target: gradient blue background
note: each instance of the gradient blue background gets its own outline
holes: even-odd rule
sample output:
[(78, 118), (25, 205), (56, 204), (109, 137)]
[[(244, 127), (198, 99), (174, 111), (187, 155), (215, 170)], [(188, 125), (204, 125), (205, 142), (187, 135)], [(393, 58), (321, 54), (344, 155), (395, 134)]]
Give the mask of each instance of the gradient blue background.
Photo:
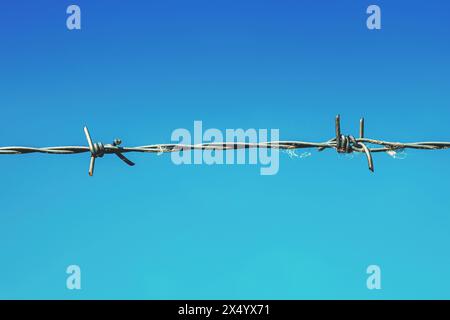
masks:
[[(62, 156), (37, 154), (1, 156), (0, 259), (0, 298), (35, 298), (216, 299), (389, 298), (450, 298), (450, 175), (448, 151), (409, 151), (405, 160), (396, 160), (385, 154), (375, 155), (375, 174), (369, 173), (364, 155), (349, 159), (329, 150), (301, 160), (281, 154), (279, 174), (261, 177), (257, 165), (175, 166), (168, 155), (129, 154), (138, 165), (132, 169), (111, 155), (98, 161), (94, 178), (87, 177), (89, 154)], [(450, 140), (450, 2), (442, 0), (414, 1), (248, 1), (75, 1), (82, 9), (82, 31), (69, 31), (66, 27), (66, 8), (72, 1), (3, 1), (0, 10), (0, 145), (48, 146), (53, 145), (86, 145), (82, 128), (87, 123), (95, 140), (107, 143), (120, 136), (126, 146), (170, 142), (170, 135), (175, 128), (192, 128), (194, 120), (202, 120), (205, 128), (279, 128), (281, 138), (323, 142), (334, 135), (334, 115), (341, 113), (344, 133), (357, 134), (359, 116), (365, 116), (367, 136), (398, 141)], [(369, 31), (366, 27), (366, 7), (374, 2), (382, 8), (382, 31)], [(66, 266), (77, 263), (82, 269), (82, 291), (66, 290)], [(376, 264), (382, 268), (382, 291), (366, 289), (366, 266)]]

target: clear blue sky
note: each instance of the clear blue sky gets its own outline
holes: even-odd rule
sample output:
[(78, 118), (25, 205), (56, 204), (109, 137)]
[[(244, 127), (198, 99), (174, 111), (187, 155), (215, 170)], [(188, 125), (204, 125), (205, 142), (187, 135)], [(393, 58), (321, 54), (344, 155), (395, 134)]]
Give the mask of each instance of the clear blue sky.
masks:
[[(255, 299), (346, 298), (369, 299), (388, 298), (450, 298), (450, 242), (449, 151), (410, 151), (403, 161), (384, 154), (375, 154), (375, 174), (369, 172), (364, 156), (340, 157), (330, 150), (302, 159), (281, 155), (279, 174), (261, 177), (257, 166), (174, 166), (169, 155), (135, 154), (128, 156), (138, 164), (130, 169), (113, 155), (99, 160), (94, 178), (87, 177), (89, 154), (0, 156), (0, 298), (61, 298), (190, 299), (239, 298)], [(82, 9), (82, 31), (69, 31), (66, 27), (66, 8), (72, 1), (9, 1), (0, 9), (0, 146), (86, 145), (82, 128), (87, 123), (95, 140), (107, 143), (119, 136), (127, 146), (169, 142), (174, 128), (192, 128), (194, 119), (211, 128), (279, 128), (281, 139), (325, 141), (334, 135), (333, 117), (340, 112), (344, 133), (356, 134), (360, 115), (366, 118), (366, 136), (397, 141), (450, 140), (450, 5), (448, 1), (264, 1), (260, 0), (222, 1), (74, 1)], [(366, 27), (366, 7), (374, 2), (382, 8), (382, 30), (370, 32)], [(366, 288), (366, 266), (377, 263), (382, 269), (382, 291), (371, 291)], [(66, 290), (66, 266), (77, 263), (82, 269), (82, 291)]]

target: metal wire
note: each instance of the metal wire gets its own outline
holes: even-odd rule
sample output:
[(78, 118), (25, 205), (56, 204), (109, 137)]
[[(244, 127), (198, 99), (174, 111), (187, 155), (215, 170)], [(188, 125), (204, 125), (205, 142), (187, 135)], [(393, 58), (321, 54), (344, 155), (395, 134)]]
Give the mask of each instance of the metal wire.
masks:
[[(0, 155), (11, 154), (45, 153), (48, 154), (75, 154), (89, 152), (91, 153), (89, 171), (89, 175), (92, 176), (94, 172), (95, 160), (107, 154), (114, 154), (127, 164), (134, 167), (134, 163), (123, 155), (125, 153), (135, 152), (152, 153), (163, 153), (194, 150), (227, 150), (257, 148), (295, 149), (312, 148), (316, 148), (320, 151), (327, 149), (334, 149), (339, 153), (349, 153), (356, 152), (365, 153), (368, 163), (369, 170), (374, 171), (372, 153), (377, 152), (385, 152), (408, 148), (415, 149), (430, 150), (445, 149), (450, 148), (450, 142), (414, 142), (408, 143), (392, 142), (366, 138), (364, 136), (364, 119), (360, 119), (359, 137), (356, 138), (350, 135), (341, 135), (340, 118), (338, 114), (335, 121), (335, 130), (336, 136), (328, 141), (320, 143), (299, 141), (275, 141), (255, 143), (238, 142), (208, 143), (190, 145), (184, 144), (158, 144), (133, 147), (120, 147), (121, 140), (117, 139), (111, 144), (93, 143), (91, 136), (87, 127), (84, 128), (88, 146), (70, 146), (48, 147), (39, 148), (15, 146), (5, 147), (0, 147)], [(376, 147), (368, 147), (367, 144), (372, 145), (376, 145)]]

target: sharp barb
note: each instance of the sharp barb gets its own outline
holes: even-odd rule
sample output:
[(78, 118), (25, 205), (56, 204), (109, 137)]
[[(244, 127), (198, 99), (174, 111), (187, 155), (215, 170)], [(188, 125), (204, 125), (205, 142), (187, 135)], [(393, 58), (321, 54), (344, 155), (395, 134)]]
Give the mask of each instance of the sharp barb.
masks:
[(339, 113), (336, 117), (335, 122), (335, 126), (336, 142), (338, 149), (340, 145), (341, 136), (340, 121), (340, 116)]
[(374, 168), (372, 156), (370, 150), (364, 143), (360, 142), (359, 144), (363, 149), (366, 155), (368, 162), (369, 170), (373, 172), (374, 172)]
[(364, 138), (364, 118), (361, 118), (360, 120), (359, 135), (359, 136), (361, 139)]
[(90, 161), (89, 172), (89, 176), (93, 176), (94, 172), (95, 160), (96, 158), (93, 156), (91, 156)]

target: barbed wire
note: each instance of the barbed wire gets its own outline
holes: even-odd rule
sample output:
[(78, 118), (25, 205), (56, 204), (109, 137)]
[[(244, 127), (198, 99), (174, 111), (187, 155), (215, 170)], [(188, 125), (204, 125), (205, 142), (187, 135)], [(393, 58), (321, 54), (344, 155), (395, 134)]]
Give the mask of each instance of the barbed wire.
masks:
[[(383, 152), (388, 152), (410, 148), (411, 149), (434, 150), (450, 148), (450, 142), (414, 142), (408, 143), (394, 142), (365, 138), (364, 135), (364, 118), (360, 118), (359, 133), (358, 139), (351, 135), (341, 135), (340, 118), (338, 114), (335, 120), (335, 137), (323, 143), (296, 141), (274, 141), (254, 143), (240, 142), (207, 143), (197, 144), (159, 144), (131, 147), (120, 147), (121, 143), (121, 139), (115, 139), (112, 144), (93, 143), (88, 127), (84, 127), (84, 131), (89, 146), (70, 146), (44, 147), (40, 148), (15, 146), (4, 147), (0, 147), (0, 155), (11, 154), (45, 153), (48, 154), (74, 154), (90, 152), (91, 154), (89, 169), (89, 175), (92, 176), (94, 172), (95, 160), (102, 157), (106, 154), (114, 154), (130, 166), (135, 166), (134, 162), (125, 157), (124, 153), (136, 152), (149, 153), (166, 153), (193, 150), (228, 150), (258, 148), (264, 148), (285, 149), (289, 150), (309, 148), (317, 148), (319, 152), (328, 149), (334, 149), (339, 153), (350, 153), (357, 152), (366, 154), (369, 170), (374, 171), (374, 167), (372, 153)], [(376, 147), (369, 147), (366, 145), (376, 145)]]

